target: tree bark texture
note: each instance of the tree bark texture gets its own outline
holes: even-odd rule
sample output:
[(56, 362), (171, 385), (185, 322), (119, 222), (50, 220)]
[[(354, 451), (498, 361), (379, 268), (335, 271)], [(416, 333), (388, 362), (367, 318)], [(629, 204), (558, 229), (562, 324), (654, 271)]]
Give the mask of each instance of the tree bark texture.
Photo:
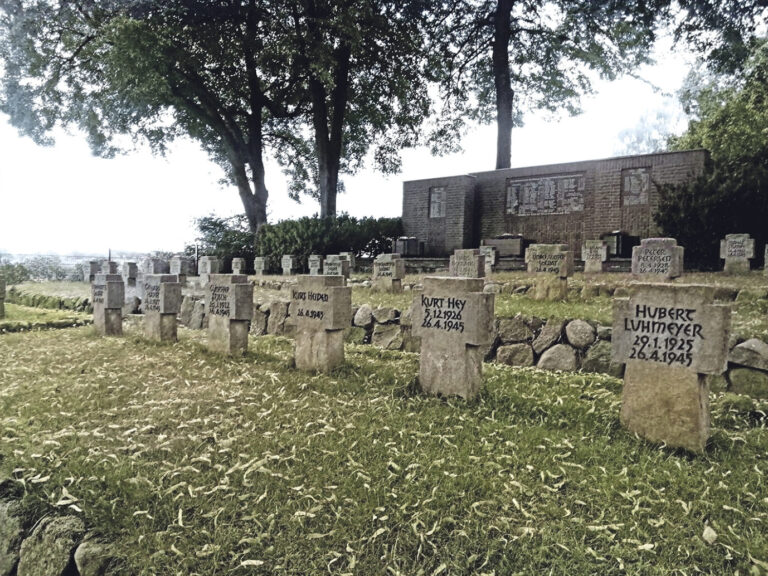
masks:
[(492, 56), (496, 97), (497, 119), (497, 150), (496, 169), (509, 168), (511, 164), (511, 134), (513, 126), (513, 98), (514, 94), (512, 90), (509, 59), (509, 43), (511, 35), (511, 12), (515, 0), (497, 0), (497, 7), (494, 17), (494, 35), (492, 49)]

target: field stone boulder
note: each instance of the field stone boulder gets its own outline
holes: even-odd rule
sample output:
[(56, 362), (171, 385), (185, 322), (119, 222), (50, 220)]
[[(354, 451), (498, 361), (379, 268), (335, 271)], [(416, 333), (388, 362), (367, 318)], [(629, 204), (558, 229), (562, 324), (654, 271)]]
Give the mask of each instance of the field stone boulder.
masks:
[(20, 558), (17, 570), (17, 576), (67, 576), (73, 573), (71, 564), (73, 551), (80, 542), (85, 532), (84, 524), (81, 519), (74, 516), (65, 516), (61, 517), (45, 517), (37, 525), (31, 535), (22, 542), (20, 553)]
[(570, 322), (566, 325), (565, 332), (569, 343), (574, 347), (580, 350), (583, 350), (595, 342), (596, 334), (595, 329), (587, 322), (581, 319), (577, 319)]
[(123, 307), (123, 316), (126, 316), (130, 314), (139, 314), (141, 307), (141, 299), (135, 295), (127, 297)]
[(401, 335), (401, 329), (399, 325), (395, 324), (378, 324), (375, 325), (371, 339), (371, 343), (375, 346), (383, 349), (398, 350), (402, 348), (403, 344), (403, 339)]
[(484, 285), (483, 289), (483, 293), (488, 294), (500, 294), (502, 291), (502, 285), (497, 283), (489, 283)]
[(366, 328), (370, 327), (373, 323), (373, 311), (370, 305), (366, 304), (362, 304), (355, 313), (353, 317), (353, 325), (359, 327)]
[(502, 344), (510, 344), (528, 341), (532, 338), (533, 334), (529, 327), (526, 324), (522, 316), (519, 314), (512, 318), (498, 318), (497, 336)]
[(204, 328), (205, 322), (205, 308), (204, 301), (198, 300), (193, 302), (193, 309), (187, 326), (191, 329), (200, 330)]
[(753, 338), (739, 344), (734, 347), (729, 354), (728, 361), (731, 363), (762, 370), (768, 370), (768, 344), (758, 339)]
[(189, 326), (194, 309), (195, 301), (192, 297), (188, 296), (184, 296), (180, 307), (179, 318), (180, 323), (185, 326)]
[(408, 308), (402, 311), (399, 321), (400, 326), (408, 326), (408, 327), (412, 326), (413, 304), (411, 304)]
[(74, 554), (74, 559), (79, 575), (80, 576), (107, 576), (110, 572), (110, 567), (114, 565), (115, 560), (111, 546), (106, 542), (96, 539), (91, 538), (83, 541), (77, 548)]
[(576, 371), (578, 368), (578, 362), (576, 350), (567, 344), (557, 344), (544, 352), (540, 358), (537, 367), (544, 370)]
[(616, 378), (622, 378), (624, 371), (624, 365), (612, 362), (611, 359), (611, 343), (604, 340), (598, 340), (587, 352), (582, 364), (582, 370), (586, 372), (602, 373), (611, 375)]
[(250, 328), (250, 333), (257, 336), (263, 335), (267, 334), (268, 317), (269, 317), (268, 311), (262, 310), (261, 307), (254, 306)]
[(758, 399), (768, 398), (768, 373), (747, 368), (732, 368), (728, 373), (728, 378), (730, 382), (729, 392), (748, 396)]
[(499, 347), (496, 356), (497, 362), (503, 364), (511, 366), (533, 366), (534, 362), (534, 357), (532, 347), (527, 343), (516, 343), (518, 344), (504, 345)]
[(9, 576), (15, 573), (16, 566), (19, 560), (19, 554), (24, 534), (24, 524), (22, 516), (20, 504), (16, 501), (0, 501), (0, 576)]
[(372, 314), (375, 321), (379, 324), (387, 324), (395, 322), (399, 318), (400, 314), (399, 310), (391, 307), (380, 307), (373, 310)]
[(550, 319), (543, 327), (537, 338), (533, 342), (533, 349), (536, 354), (540, 354), (553, 345), (558, 342), (561, 336), (565, 322), (562, 320)]
[(269, 305), (269, 312), (267, 332), (272, 335), (282, 335), (286, 333), (286, 322), (289, 312), (290, 301), (284, 300), (274, 300)]
[(611, 341), (612, 339), (612, 326), (598, 325), (596, 330), (597, 338), (598, 340)]

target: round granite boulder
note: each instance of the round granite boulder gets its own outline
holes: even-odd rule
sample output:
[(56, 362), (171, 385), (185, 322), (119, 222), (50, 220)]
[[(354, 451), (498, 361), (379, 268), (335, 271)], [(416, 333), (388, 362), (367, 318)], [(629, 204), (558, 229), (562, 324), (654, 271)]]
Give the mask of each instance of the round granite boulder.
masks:
[(541, 369), (549, 370), (574, 371), (578, 370), (578, 363), (576, 350), (567, 344), (557, 344), (544, 352), (538, 362), (537, 367)]
[(583, 320), (578, 319), (572, 321), (567, 324), (565, 330), (568, 341), (572, 346), (580, 350), (583, 350), (595, 342), (596, 337), (596, 333), (594, 328), (587, 322)]

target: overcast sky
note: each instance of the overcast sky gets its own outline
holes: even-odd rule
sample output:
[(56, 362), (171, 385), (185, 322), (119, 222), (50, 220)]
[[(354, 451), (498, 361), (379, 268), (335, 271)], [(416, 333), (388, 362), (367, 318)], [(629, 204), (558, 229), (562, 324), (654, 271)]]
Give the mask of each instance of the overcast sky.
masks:
[[(106, 254), (108, 250), (137, 252), (180, 251), (195, 238), (194, 218), (214, 213), (224, 217), (243, 212), (236, 188), (219, 184), (223, 174), (192, 141), (178, 141), (166, 158), (154, 158), (147, 150), (110, 160), (93, 158), (82, 135), (59, 135), (54, 147), (38, 147), (28, 139), (20, 137), (0, 113), (0, 253)], [(675, 94), (688, 70), (691, 57), (663, 47), (656, 52), (657, 65), (640, 69), (637, 74), (662, 90), (654, 90), (649, 83), (627, 77), (612, 83), (596, 82), (596, 94), (583, 98), (583, 115), (550, 119), (541, 114), (528, 114), (525, 126), (512, 131), (512, 166), (516, 167), (614, 156), (620, 147), (619, 134), (636, 126), (643, 116), (655, 116), (657, 109), (679, 114)], [(402, 207), (402, 181), (488, 170), (495, 167), (495, 126), (481, 126), (463, 139), (464, 153), (435, 158), (425, 148), (403, 152), (403, 173), (386, 178), (370, 170), (344, 179), (346, 190), (337, 200), (337, 208), (354, 216), (400, 216)], [(318, 204), (306, 197), (300, 205), (287, 197), (285, 179), (274, 162), (267, 165), (267, 185), (270, 192), (268, 211), (270, 222), (314, 214)], [(680, 131), (685, 125), (679, 123), (669, 131)]]

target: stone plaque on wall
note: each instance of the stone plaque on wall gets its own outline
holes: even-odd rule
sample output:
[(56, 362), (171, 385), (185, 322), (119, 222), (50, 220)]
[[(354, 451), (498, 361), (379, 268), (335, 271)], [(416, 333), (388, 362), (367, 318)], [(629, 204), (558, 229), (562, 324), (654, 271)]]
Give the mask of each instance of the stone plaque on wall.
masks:
[(622, 202), (624, 206), (643, 205), (648, 204), (650, 187), (650, 172), (648, 168), (635, 168), (631, 169), (626, 169), (622, 170)]
[(585, 180), (583, 174), (569, 174), (571, 175), (553, 176), (539, 178), (513, 179), (508, 180), (507, 184), (506, 213), (525, 216), (526, 215), (549, 214), (579, 212), (584, 210), (584, 200)]

